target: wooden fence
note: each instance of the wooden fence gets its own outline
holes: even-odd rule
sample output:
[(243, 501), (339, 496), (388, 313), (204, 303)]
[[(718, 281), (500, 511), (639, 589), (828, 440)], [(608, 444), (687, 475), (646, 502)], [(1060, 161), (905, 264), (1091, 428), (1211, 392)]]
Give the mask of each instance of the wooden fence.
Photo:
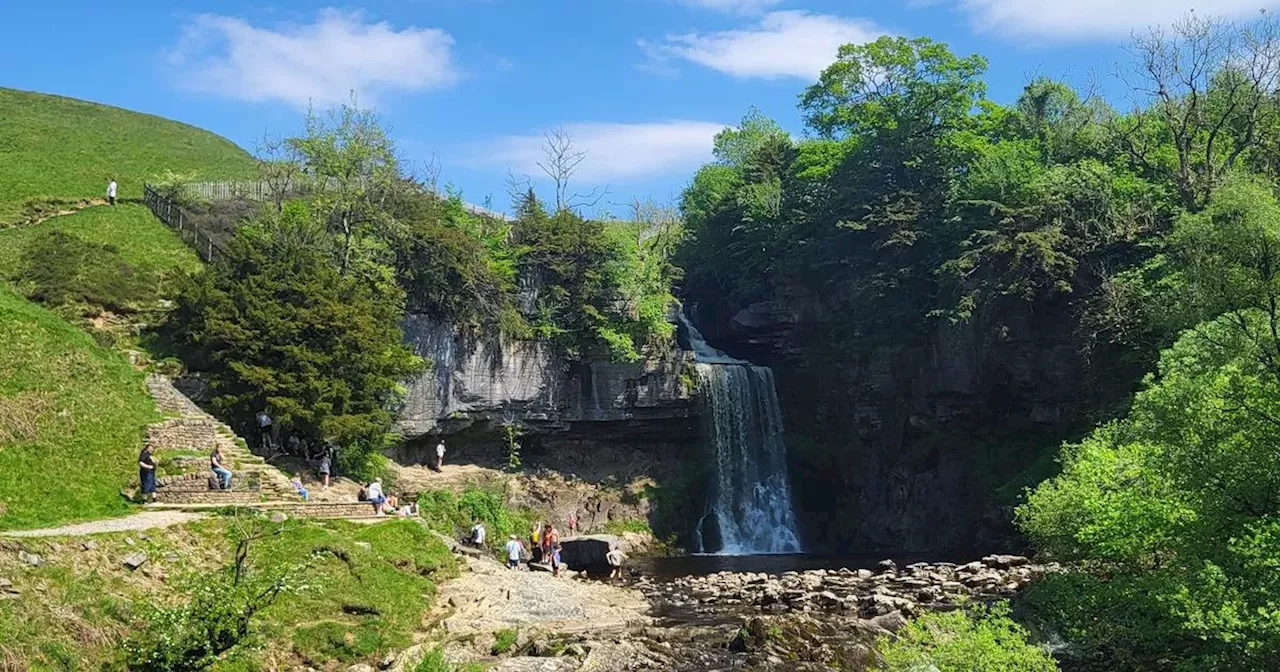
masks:
[[(286, 183), (274, 183), (266, 181), (240, 181), (196, 182), (182, 185), (183, 195), (188, 198), (203, 201), (245, 200), (260, 202), (271, 202), (282, 194), (288, 197), (300, 196), (312, 193), (318, 188), (312, 181), (304, 179), (296, 182)], [(507, 215), (473, 204), (464, 202), (463, 207), (469, 212), (478, 216), (506, 221)]]
[(226, 256), (225, 248), (194, 223), (190, 219), (177, 204), (159, 193), (148, 184), (144, 188), (144, 201), (157, 218), (175, 230), (182, 239), (194, 248), (199, 257), (210, 264)]

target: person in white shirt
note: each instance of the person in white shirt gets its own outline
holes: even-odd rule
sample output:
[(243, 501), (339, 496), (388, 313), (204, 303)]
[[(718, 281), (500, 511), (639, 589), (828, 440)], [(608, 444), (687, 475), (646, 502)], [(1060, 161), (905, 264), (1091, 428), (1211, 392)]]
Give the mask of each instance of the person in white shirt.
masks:
[(606, 555), (606, 560), (611, 568), (610, 578), (622, 579), (622, 570), (626, 557), (618, 545), (614, 544)]
[(486, 535), (486, 531), (482, 520), (477, 520), (471, 531), (469, 542), (475, 547), (480, 548), (484, 546)]
[(437, 460), (436, 464), (436, 468), (438, 471), (442, 469), (443, 459), (446, 451), (444, 443), (442, 439), (439, 443), (436, 448)]
[(116, 204), (117, 190), (117, 183), (113, 177), (109, 181), (106, 194), (110, 205), (114, 206)]
[(375, 478), (369, 485), (367, 489), (368, 499), (373, 506), (376, 514), (383, 515), (384, 511), (384, 506), (387, 500), (383, 493), (380, 480)]
[(509, 540), (505, 546), (507, 557), (507, 566), (512, 569), (517, 569), (523, 553), (523, 545), (515, 534), (509, 536)]

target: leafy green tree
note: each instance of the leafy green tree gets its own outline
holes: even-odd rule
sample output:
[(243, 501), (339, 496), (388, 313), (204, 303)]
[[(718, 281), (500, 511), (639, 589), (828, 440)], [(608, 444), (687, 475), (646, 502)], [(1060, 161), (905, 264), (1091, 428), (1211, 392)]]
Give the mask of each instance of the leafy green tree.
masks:
[(940, 672), (1056, 672), (1059, 668), (1050, 655), (1043, 649), (1028, 643), (1028, 632), (1011, 619), (1007, 605), (998, 604), (990, 608), (977, 607), (970, 610), (927, 614), (909, 622), (895, 639), (881, 639), (878, 649), (884, 659), (884, 668), (892, 672), (915, 672), (919, 670), (936, 670)]
[(401, 381), (423, 365), (402, 343), (399, 325), (405, 295), (395, 284), (338, 273), (322, 243), (329, 238), (304, 203), (287, 203), (280, 216), (267, 215), (239, 230), (225, 262), (186, 282), (174, 314), (174, 324), (203, 358), (217, 406), (236, 417), (248, 417), (264, 407), (283, 425), (296, 428), (312, 438), (332, 438), (341, 444), (340, 460), (358, 472), (369, 466), (368, 458), (385, 445), (392, 418), (392, 408), (402, 392)]

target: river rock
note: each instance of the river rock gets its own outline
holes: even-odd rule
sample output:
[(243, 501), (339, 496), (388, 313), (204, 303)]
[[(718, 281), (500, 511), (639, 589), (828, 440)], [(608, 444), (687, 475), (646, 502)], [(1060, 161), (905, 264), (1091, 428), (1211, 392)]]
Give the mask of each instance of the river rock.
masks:
[(1005, 569), (1024, 566), (1030, 564), (1029, 559), (1023, 556), (1013, 555), (988, 555), (983, 558), (982, 562), (991, 567)]
[(897, 573), (897, 565), (892, 559), (886, 559), (877, 563), (877, 566), (881, 573)]
[(872, 625), (892, 633), (896, 633), (907, 624), (907, 620), (900, 611), (893, 611), (870, 619)]

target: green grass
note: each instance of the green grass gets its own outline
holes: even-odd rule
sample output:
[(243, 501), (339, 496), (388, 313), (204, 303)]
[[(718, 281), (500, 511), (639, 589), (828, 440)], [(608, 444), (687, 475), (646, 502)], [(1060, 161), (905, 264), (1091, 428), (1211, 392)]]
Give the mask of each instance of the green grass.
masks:
[(492, 655), (502, 655), (511, 651), (515, 646), (518, 640), (519, 634), (517, 629), (511, 628), (499, 630), (495, 635), (495, 638), (490, 650)]
[[(318, 560), (303, 580), (311, 587), (302, 593), (285, 596), (256, 619), (257, 647), (232, 655), (212, 668), (218, 671), (271, 669), (250, 664), (273, 660), (282, 669), (345, 669), (354, 662), (375, 663), (389, 651), (409, 647), (433, 599), (436, 583), (456, 573), (454, 560), (442, 543), (413, 521), (389, 521), (372, 526), (335, 522), (303, 522), (286, 534), (257, 541), (250, 550), (251, 571), (270, 571), (272, 567), (302, 563), (314, 554)], [(113, 648), (125, 632), (138, 627), (139, 606), (150, 602), (169, 603), (182, 599), (181, 586), (192, 576), (210, 574), (229, 563), (234, 520), (219, 518), (152, 532), (145, 539), (136, 533), (95, 536), (96, 551), (80, 551), (79, 540), (37, 540), (29, 543), (30, 551), (43, 554), (49, 561), (39, 568), (23, 567), (12, 552), (0, 555), (0, 576), (10, 577), (22, 592), (19, 600), (0, 600), (0, 669), (98, 669), (113, 659)], [(138, 550), (148, 553), (150, 576), (122, 568), (119, 558)], [(60, 544), (63, 550), (53, 553), (51, 544)]]
[(211, 180), (254, 177), (255, 169), (252, 157), (237, 145), (208, 131), (163, 118), (64, 97), (0, 88), (0, 181), (0, 224), (18, 219), (26, 202), (103, 197), (109, 176), (117, 178), (120, 198), (140, 198), (145, 180), (168, 169), (182, 173), (196, 172), (198, 179)]
[(29, 528), (124, 514), (131, 508), (117, 492), (136, 477), (136, 460), (145, 426), (160, 417), (143, 385), (143, 374), (132, 369), (122, 355), (99, 347), (88, 334), (0, 285), (0, 411), (0, 529)]

